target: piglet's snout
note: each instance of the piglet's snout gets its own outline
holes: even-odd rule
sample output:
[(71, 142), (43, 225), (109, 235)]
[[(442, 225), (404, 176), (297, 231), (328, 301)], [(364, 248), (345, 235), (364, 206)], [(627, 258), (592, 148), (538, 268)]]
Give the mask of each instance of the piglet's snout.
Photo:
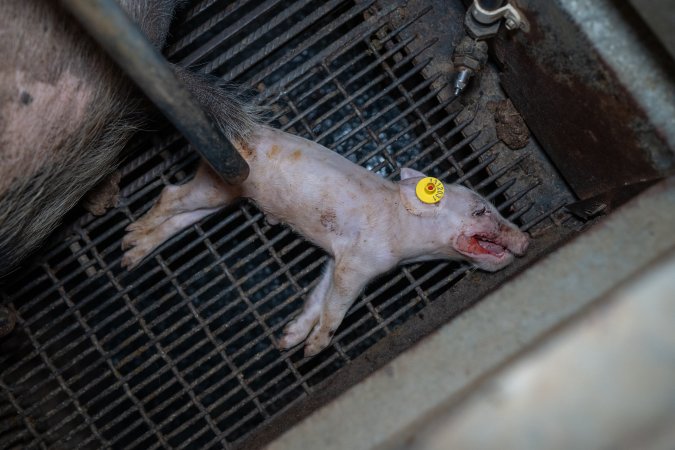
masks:
[(529, 236), (525, 233), (521, 231), (514, 225), (508, 222), (500, 224), (500, 242), (507, 247), (509, 251), (518, 256), (524, 255), (529, 246)]
[(513, 229), (509, 234), (509, 250), (513, 253), (518, 256), (524, 255), (527, 250), (529, 246), (529, 238), (527, 234), (516, 229)]

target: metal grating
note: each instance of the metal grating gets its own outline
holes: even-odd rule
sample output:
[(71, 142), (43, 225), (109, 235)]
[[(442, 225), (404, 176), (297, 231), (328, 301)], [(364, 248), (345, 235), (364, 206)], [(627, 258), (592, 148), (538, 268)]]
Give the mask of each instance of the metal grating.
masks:
[[(148, 210), (165, 184), (180, 182), (190, 176), (197, 160), (181, 137), (170, 130), (140, 135), (133, 145), (137, 156), (122, 167), (122, 205), (99, 218), (83, 215), (75, 220), (63, 242), (56, 242), (35, 265), (6, 287), (1, 298), (16, 309), (18, 324), (11, 351), (0, 352), (0, 385), (7, 398), (0, 406), (0, 419), (15, 412), (24, 424), (5, 442), (23, 447), (114, 448), (220, 448), (240, 441), (291, 405), (312, 395), (328, 379), (427, 305), (470, 270), (468, 266), (449, 263), (418, 264), (399, 269), (370, 284), (348, 314), (329, 348), (315, 358), (303, 359), (301, 348), (281, 353), (275, 344), (282, 327), (301, 307), (304, 295), (313, 287), (326, 256), (282, 226), (270, 226), (253, 206), (244, 202), (217, 213), (179, 234), (132, 273), (120, 269), (120, 241), (127, 225)], [(450, 101), (439, 102), (442, 80), (421, 75), (427, 62), (421, 53), (434, 42), (402, 33), (412, 23), (431, 11), (421, 9), (395, 29), (389, 22), (396, 3), (375, 7), (375, 1), (236, 1), (202, 0), (182, 14), (168, 53), (173, 60), (255, 88), (260, 102), (270, 105), (274, 122), (283, 129), (316, 140), (385, 177), (397, 177), (401, 166), (412, 166), (443, 179), (462, 182), (482, 192), (513, 220), (523, 219), (533, 203), (523, 200), (539, 183), (507, 176), (522, 157), (501, 165), (490, 144), (475, 148), (470, 144), (479, 136), (462, 134), (469, 121), (459, 122), (445, 111)], [(547, 216), (530, 214), (525, 229)]]

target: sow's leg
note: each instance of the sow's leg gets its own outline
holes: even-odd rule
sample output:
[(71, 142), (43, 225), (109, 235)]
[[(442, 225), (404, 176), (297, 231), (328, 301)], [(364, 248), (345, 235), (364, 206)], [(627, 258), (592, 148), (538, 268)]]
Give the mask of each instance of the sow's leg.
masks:
[[(72, 207), (95, 185), (114, 170), (120, 151), (139, 124), (141, 98), (132, 86), (98, 46), (81, 29), (56, 1), (34, 0), (1, 0), (0, 5), (0, 62), (0, 190), (0, 276), (14, 266), (41, 242), (60, 221), (64, 213)], [(167, 35), (176, 0), (124, 0), (120, 3), (159, 49)]]

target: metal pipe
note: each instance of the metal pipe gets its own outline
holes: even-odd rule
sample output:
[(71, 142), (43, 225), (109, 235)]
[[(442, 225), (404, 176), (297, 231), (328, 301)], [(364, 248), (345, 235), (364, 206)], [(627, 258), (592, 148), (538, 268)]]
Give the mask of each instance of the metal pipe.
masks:
[(62, 4), (73, 14), (94, 39), (98, 42), (162, 112), (187, 139), (221, 177), (230, 184), (238, 184), (244, 181), (249, 173), (248, 165), (230, 142), (211, 121), (176, 77), (165, 59), (119, 5), (113, 0), (62, 0)]

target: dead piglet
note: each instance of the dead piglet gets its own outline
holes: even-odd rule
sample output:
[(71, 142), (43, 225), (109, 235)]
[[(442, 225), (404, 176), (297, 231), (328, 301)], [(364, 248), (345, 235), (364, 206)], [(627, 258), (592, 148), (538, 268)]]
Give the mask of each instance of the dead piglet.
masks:
[(122, 244), (126, 251), (121, 264), (132, 268), (163, 242), (184, 228), (241, 197), (250, 198), (274, 221), (282, 221), (327, 252), (330, 258), (318, 283), (309, 295), (301, 314), (288, 324), (279, 343), (282, 348), (289, 348), (305, 341), (305, 355), (314, 355), (327, 346), (351, 305), (369, 281), (400, 264), (438, 259), (467, 260), (488, 271), (500, 270), (528, 248), (528, 237), (503, 218), (494, 207), (473, 191), (458, 185), (447, 185), (445, 196), (436, 204), (422, 203), (414, 190), (425, 174), (409, 169), (402, 169), (399, 184), (383, 179), (319, 144), (259, 124), (245, 141), (238, 141), (238, 148), (251, 167), (250, 177), (239, 187), (228, 186), (203, 163), (194, 178), (185, 185), (166, 187), (155, 206), (142, 218), (128, 227)]
[(402, 179), (398, 184), (399, 198), (392, 198), (389, 207), (377, 205), (379, 212), (386, 220), (379, 222), (384, 225), (362, 230), (354, 245), (329, 261), (318, 284), (310, 294), (301, 314), (287, 325), (279, 345), (283, 348), (291, 348), (306, 339), (305, 356), (314, 355), (326, 347), (354, 301), (368, 281), (400, 264), (440, 259), (467, 260), (488, 271), (496, 271), (511, 263), (516, 255), (523, 255), (530, 241), (517, 227), (503, 218), (495, 208), (476, 193), (460, 185), (447, 186), (446, 196), (437, 204), (425, 204), (418, 199), (415, 190), (417, 183), (426, 176), (414, 170), (404, 168), (401, 172)]

